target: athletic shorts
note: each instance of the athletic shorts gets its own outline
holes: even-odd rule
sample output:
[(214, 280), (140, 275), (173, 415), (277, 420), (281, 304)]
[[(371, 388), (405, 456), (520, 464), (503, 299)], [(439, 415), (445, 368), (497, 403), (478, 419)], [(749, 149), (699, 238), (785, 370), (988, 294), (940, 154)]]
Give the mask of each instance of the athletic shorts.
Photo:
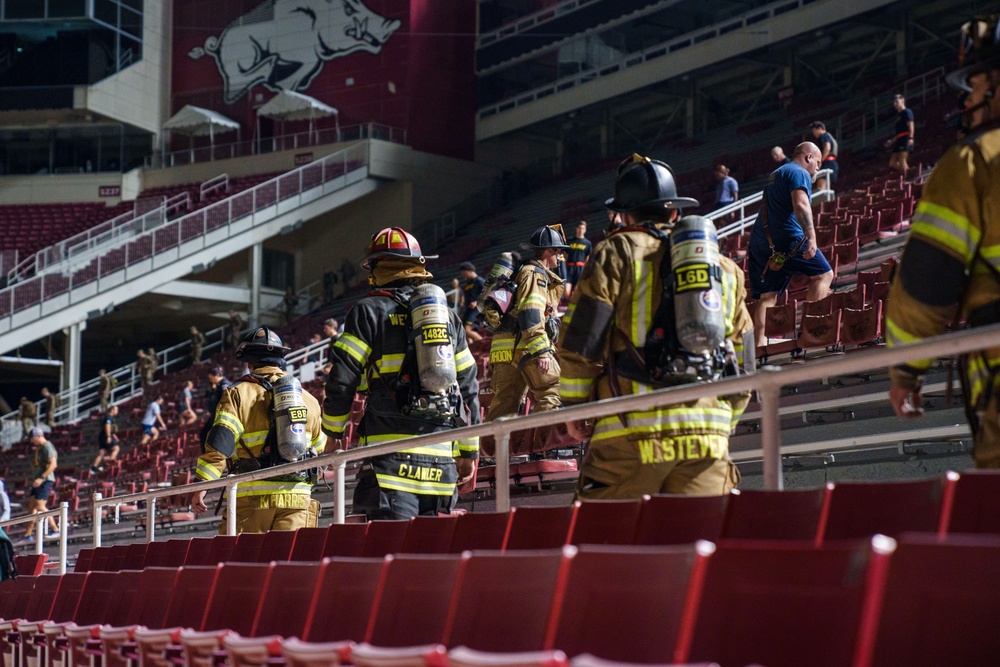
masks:
[(142, 429), (143, 427), (143, 434), (152, 436), (153, 434), (153, 429), (156, 427), (153, 425), (147, 425), (143, 424)]
[(892, 153), (913, 153), (913, 144), (909, 142), (909, 137), (902, 137), (895, 140), (892, 149)]
[(98, 449), (102, 451), (111, 451), (114, 447), (119, 445), (117, 438), (107, 441), (101, 440), (98, 444)]
[(579, 283), (579, 280), (583, 270), (584, 266), (567, 266), (567, 277), (566, 282), (575, 286)]
[(29, 492), (31, 497), (41, 501), (47, 501), (51, 490), (54, 484), (54, 481), (45, 481), (37, 487), (29, 487)]
[(463, 313), (462, 320), (465, 325), (474, 326), (477, 320), (479, 312), (476, 308), (467, 307)]
[(821, 162), (819, 169), (829, 169), (833, 172), (828, 180), (829, 185), (836, 183), (839, 172), (839, 166), (836, 159), (826, 160)]
[(806, 260), (801, 255), (801, 251), (794, 256), (787, 259), (781, 270), (763, 272), (771, 253), (770, 247), (764, 245), (750, 245), (748, 256), (749, 289), (753, 298), (758, 299), (765, 293), (775, 292), (779, 293), (785, 290), (792, 276), (801, 274), (808, 276), (814, 276), (823, 274), (832, 270), (822, 251), (818, 250), (812, 259)]

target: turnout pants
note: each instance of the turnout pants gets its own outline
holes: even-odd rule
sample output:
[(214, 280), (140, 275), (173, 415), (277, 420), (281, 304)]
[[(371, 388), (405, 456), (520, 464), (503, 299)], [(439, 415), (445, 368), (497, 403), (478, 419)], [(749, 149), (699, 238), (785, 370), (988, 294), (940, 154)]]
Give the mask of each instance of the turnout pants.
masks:
[(554, 356), (550, 355), (551, 362), (549, 372), (544, 374), (539, 371), (537, 359), (529, 359), (522, 364), (510, 363), (499, 363), (491, 365), (491, 385), (492, 397), (487, 415), (487, 421), (516, 414), (525, 390), (529, 391), (535, 404), (532, 411), (543, 411), (559, 408), (561, 404), (559, 393), (560, 366)]
[[(318, 502), (310, 500), (306, 507), (296, 508), (260, 508), (259, 498), (254, 497), (237, 498), (236, 524), (236, 533), (263, 533), (273, 530), (296, 530), (302, 527), (315, 526), (318, 515)], [(223, 518), (218, 534), (223, 535), (227, 533), (227, 515), (223, 513)]]

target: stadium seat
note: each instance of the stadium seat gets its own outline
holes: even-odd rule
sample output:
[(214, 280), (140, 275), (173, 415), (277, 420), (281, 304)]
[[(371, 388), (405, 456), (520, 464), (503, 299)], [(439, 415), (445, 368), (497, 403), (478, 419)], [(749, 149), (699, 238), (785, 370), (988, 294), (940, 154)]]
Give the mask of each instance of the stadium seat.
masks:
[(141, 570), (145, 565), (145, 560), (148, 544), (144, 542), (137, 542), (127, 546), (121, 568), (121, 570)]
[[(373, 558), (379, 558), (392, 553), (397, 553), (401, 550), (406, 538), (406, 534), (410, 524), (410, 520), (379, 520), (369, 522), (361, 554), (362, 557)], [(331, 533), (342, 526), (335, 525), (331, 526)]]
[(267, 533), (249, 533), (245, 532), (237, 535), (237, 540), (231, 554), (227, 560), (231, 562), (252, 563), (256, 563), (260, 562), (260, 555)]
[(360, 557), (363, 551), (368, 525), (367, 523), (349, 523), (345, 524), (334, 524), (328, 527), (328, 535), (322, 553), (322, 557)]
[(48, 558), (47, 554), (29, 554), (17, 555), (15, 558), (15, 564), (19, 575), (38, 576), (42, 574), (46, 562)]
[(674, 661), (685, 613), (697, 599), (699, 582), (695, 572), (705, 568), (705, 560), (715, 548), (710, 543), (701, 542), (682, 546), (664, 547), (582, 546), (570, 560), (565, 593), (554, 613), (551, 633), (545, 645), (547, 649), (558, 649), (571, 656), (589, 653), (613, 660), (641, 663), (668, 663)]
[(210, 538), (193, 538), (189, 540), (190, 544), (184, 564), (186, 566), (212, 566), (230, 560), (239, 536), (218, 535)]
[[(571, 659), (569, 663), (570, 667), (640, 667), (640, 665), (635, 663), (627, 663), (599, 658), (590, 654), (582, 654)], [(686, 664), (673, 663), (661, 667), (720, 667), (718, 663), (710, 662), (705, 662), (701, 663), (684, 663)]]
[(453, 553), (461, 553), (467, 550), (498, 550), (502, 548), (510, 518), (510, 512), (469, 512), (459, 517), (449, 551)]
[(159, 629), (163, 627), (165, 615), (180, 572), (179, 568), (146, 567), (139, 576), (138, 588), (143, 594), (134, 596), (129, 604), (120, 605), (127, 609), (126, 620), (116, 625), (113, 620), (99, 628), (99, 638), (92, 646), (101, 653), (105, 667), (124, 667), (127, 661), (122, 655), (120, 649), (130, 638), (130, 631), (137, 626)]
[(575, 545), (588, 544), (613, 544), (626, 545), (632, 543), (643, 503), (641, 499), (634, 500), (594, 500), (576, 501), (577, 510), (576, 517), (568, 542)]
[(979, 470), (967, 470), (960, 473), (949, 472), (947, 478), (947, 486), (939, 530), (940, 534), (957, 533), (979, 533), (1000, 534), (1000, 512), (998, 512), (998, 499), (1000, 499), (1000, 471), (994, 470), (983, 469)]
[(882, 316), (882, 303), (877, 301), (873, 307), (861, 309), (844, 308), (841, 312), (841, 320), (840, 343), (846, 346), (859, 346), (879, 341), (882, 336), (881, 326)]
[(700, 539), (712, 541), (717, 540), (721, 532), (728, 500), (728, 496), (693, 496), (666, 494), (660, 494), (646, 497), (639, 517), (633, 543), (637, 545), (671, 545), (692, 543)]
[(143, 665), (163, 665), (162, 653), (182, 628), (200, 628), (205, 611), (210, 601), (220, 568), (216, 566), (183, 566), (178, 572), (173, 591), (165, 608), (160, 627), (139, 626), (129, 631), (135, 641), (126, 641), (120, 648), (122, 654), (132, 663), (139, 663)]
[[(451, 604), (443, 642), (448, 647), (464, 646), (478, 651), (511, 652), (543, 650), (547, 624), (561, 578), (565, 576), (566, 554), (568, 558), (576, 551), (575, 547), (565, 547), (561, 550), (510, 551), (503, 553), (476, 552), (463, 554)], [(482, 615), (486, 611), (496, 622), (484, 622)]]
[(802, 316), (801, 335), (798, 340), (798, 346), (804, 350), (820, 348), (837, 348), (840, 344), (840, 329), (842, 316), (840, 308), (827, 315)]
[(942, 539), (933, 535), (904, 534), (899, 537), (896, 549), (889, 560), (884, 592), (875, 632), (873, 655), (870, 664), (874, 667), (905, 665), (909, 667), (934, 667), (944, 665), (1000, 665), (1000, 633), (996, 633), (996, 620), (1000, 615), (1000, 571), (996, 566), (1000, 561), (1000, 536), (954, 535)]
[(314, 596), (312, 600), (302, 635), (304, 641), (316, 643), (340, 642), (346, 640), (357, 641), (364, 637), (374, 600), (383, 563), (383, 559), (341, 558), (323, 558)]
[(82, 548), (77, 554), (76, 561), (74, 567), (74, 572), (84, 572), (89, 571), (91, 563), (95, 550), (92, 548)]
[(572, 505), (551, 507), (531, 506), (512, 508), (509, 525), (503, 548), (508, 551), (531, 549), (546, 549), (557, 548), (565, 544), (575, 517), (576, 507)]
[(88, 643), (102, 624), (121, 625), (127, 621), (128, 606), (120, 601), (133, 599), (137, 594), (141, 572), (137, 570), (124, 570), (119, 572), (96, 572), (90, 573), (82, 591), (77, 609), (72, 622), (48, 624), (43, 629), (46, 640), (46, 649), (51, 656), (66, 653), (68, 660), (54, 660), (67, 665), (84, 665), (90, 662)]
[(765, 334), (767, 338), (794, 339), (796, 332), (796, 302), (793, 300), (784, 305), (769, 307), (765, 312)]
[(435, 517), (419, 516), (411, 519), (404, 541), (398, 553), (421, 554), (442, 554), (449, 553), (449, 549), (452, 542), (458, 521), (460, 515), (446, 515)]
[(294, 531), (294, 540), (289, 561), (319, 561), (323, 556), (323, 550), (329, 535), (328, 527), (304, 527)]
[[(266, 534), (257, 562), (266, 563), (274, 561), (281, 562), (288, 561), (291, 553), (296, 535), (296, 531), (269, 530)], [(319, 557), (314, 560), (318, 561)]]
[(816, 539), (820, 544), (825, 541), (868, 537), (877, 533), (892, 536), (909, 531), (935, 532), (938, 528), (941, 514), (944, 485), (943, 478), (936, 477), (920, 480), (828, 483), (826, 503)]
[(869, 541), (845, 543), (817, 548), (808, 543), (743, 540), (721, 541), (715, 553), (710, 557), (690, 639), (683, 637), (677, 661), (713, 661), (723, 665), (766, 665), (770, 667), (838, 667), (852, 664), (862, 633), (865, 610), (873, 608), (881, 587), (885, 564), (894, 545), (892, 540), (879, 536)]
[(810, 489), (773, 491), (761, 490), (733, 490), (728, 500), (721, 538), (792, 540), (815, 541), (825, 497), (824, 487)]
[(159, 562), (149, 564), (165, 567), (179, 567), (184, 565), (187, 558), (188, 552), (194, 540), (190, 539), (172, 539), (166, 541), (161, 553), (159, 548), (154, 549), (154, 554), (162, 553)]

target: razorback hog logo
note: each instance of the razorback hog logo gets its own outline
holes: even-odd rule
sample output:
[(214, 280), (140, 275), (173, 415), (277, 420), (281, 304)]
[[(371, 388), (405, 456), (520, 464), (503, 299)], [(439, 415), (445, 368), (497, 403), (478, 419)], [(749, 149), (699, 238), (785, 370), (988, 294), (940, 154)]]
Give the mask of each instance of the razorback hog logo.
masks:
[(255, 86), (262, 85), (275, 92), (283, 90), (305, 91), (322, 69), (324, 62), (359, 52), (378, 53), (389, 38), (401, 25), (401, 21), (387, 19), (372, 12), (359, 0), (269, 0), (234, 21), (218, 36), (207, 37), (204, 47), (195, 47), (187, 55), (196, 60), (206, 55), (213, 57), (225, 83), (225, 102), (231, 105)]

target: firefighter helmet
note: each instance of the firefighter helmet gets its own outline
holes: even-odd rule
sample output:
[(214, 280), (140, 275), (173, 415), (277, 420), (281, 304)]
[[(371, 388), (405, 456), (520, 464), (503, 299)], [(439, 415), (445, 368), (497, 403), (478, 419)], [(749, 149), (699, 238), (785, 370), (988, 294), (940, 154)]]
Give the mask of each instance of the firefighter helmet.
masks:
[(606, 201), (605, 206), (613, 211), (624, 212), (661, 206), (668, 209), (679, 209), (691, 206), (698, 206), (699, 202), (692, 198), (678, 196), (672, 169), (665, 162), (634, 154), (619, 165), (615, 186), (615, 197)]
[(368, 248), (368, 254), (361, 264), (364, 269), (371, 270), (374, 260), (386, 257), (391, 257), (407, 259), (414, 259), (423, 264), (426, 259), (435, 259), (437, 255), (427, 256), (423, 255), (418, 241), (412, 234), (398, 227), (389, 227), (383, 229), (372, 236), (372, 240)]
[(967, 92), (972, 90), (967, 80), (973, 75), (995, 69), (1000, 69), (1000, 22), (997, 15), (979, 16), (965, 23), (961, 28), (958, 60), (959, 68), (947, 75), (947, 81), (951, 86)]
[(532, 249), (569, 249), (561, 225), (549, 225), (540, 227), (533, 232), (528, 242), (521, 242), (520, 247), (525, 250)]
[(281, 358), (291, 349), (284, 346), (278, 334), (266, 326), (261, 326), (247, 334), (242, 340), (236, 350), (237, 359), (259, 360)]

